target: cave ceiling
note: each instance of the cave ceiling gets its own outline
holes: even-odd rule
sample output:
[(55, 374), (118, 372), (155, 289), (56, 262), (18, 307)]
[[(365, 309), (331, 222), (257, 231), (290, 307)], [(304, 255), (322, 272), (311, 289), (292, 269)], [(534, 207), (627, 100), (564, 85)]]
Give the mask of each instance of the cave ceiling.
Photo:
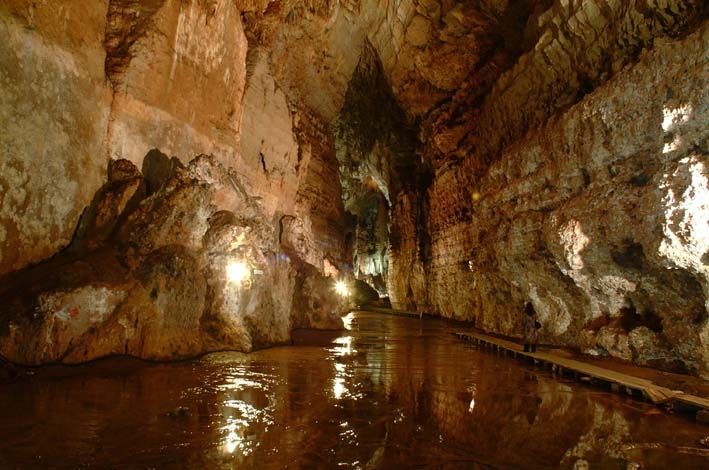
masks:
[(243, 15), (248, 40), (270, 47), (272, 65), (279, 82), (293, 98), (314, 110), (326, 119), (335, 119), (345, 102), (348, 85), (364, 51), (371, 46), (378, 57), (395, 98), (411, 121), (421, 118), (439, 103), (447, 99), (466, 81), (478, 82), (477, 73), (489, 73), (483, 65), (501, 54), (511, 57), (517, 56), (533, 31), (527, 24), (531, 14), (546, 9), (548, 1), (528, 0), (489, 0), (460, 2), (427, 0), (415, 1), (292, 1), (262, 2), (245, 8)]

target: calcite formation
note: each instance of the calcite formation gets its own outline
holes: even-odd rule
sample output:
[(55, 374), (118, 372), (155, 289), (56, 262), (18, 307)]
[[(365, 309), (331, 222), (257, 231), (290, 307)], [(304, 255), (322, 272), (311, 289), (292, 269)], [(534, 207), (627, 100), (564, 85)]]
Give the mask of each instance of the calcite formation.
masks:
[[(709, 373), (709, 224), (707, 160), (708, 57), (707, 6), (700, 0), (487, 0), (476, 2), (425, 0), (272, 1), (268, 0), (101, 0), (82, 8), (68, 0), (45, 2), (10, 0), (0, 10), (0, 117), (4, 131), (0, 136), (0, 274), (21, 314), (6, 310), (0, 330), (8, 354), (31, 363), (121, 353), (167, 358), (223, 347), (246, 349), (288, 340), (290, 328), (307, 325), (329, 327), (334, 305), (325, 275), (353, 275), (390, 297), (393, 305), (473, 322), (485, 331), (519, 336), (522, 304), (532, 301), (542, 323), (542, 342), (705, 376)], [(244, 295), (223, 277), (233, 250), (261, 270), (273, 293), (254, 287)], [(175, 309), (175, 323), (141, 328), (142, 321)], [(23, 290), (21, 282), (51, 271), (37, 287)], [(188, 328), (200, 332), (183, 341), (175, 339)], [(97, 269), (104, 262), (116, 272)], [(124, 338), (123, 347), (107, 337)]]

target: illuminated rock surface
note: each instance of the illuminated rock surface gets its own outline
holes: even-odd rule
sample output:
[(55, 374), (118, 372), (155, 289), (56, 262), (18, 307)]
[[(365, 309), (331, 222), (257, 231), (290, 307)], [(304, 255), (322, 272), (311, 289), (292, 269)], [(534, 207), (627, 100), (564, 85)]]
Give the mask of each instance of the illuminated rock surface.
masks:
[[(247, 351), (264, 346), (289, 342), (293, 327), (340, 328), (343, 305), (332, 291), (332, 281), (311, 265), (278, 251), (277, 235), (254, 200), (240, 190), (240, 176), (218, 164), (213, 157), (199, 156), (186, 166), (153, 153), (147, 158), (165, 159), (151, 167), (165, 169), (163, 176), (143, 179), (137, 169), (124, 159), (111, 166), (111, 180), (98, 192), (69, 249), (52, 260), (9, 277), (1, 290), (3, 327), (0, 333), (0, 354), (11, 362), (32, 365), (51, 362), (78, 363), (110, 355), (124, 354), (149, 359), (178, 359), (224, 349)], [(239, 212), (215, 210), (225, 200)], [(147, 187), (153, 194), (134, 190)]]
[[(582, 360), (638, 371), (670, 388), (708, 396), (709, 348), (709, 6), (704, 0), (91, 0), (3, 0), (0, 4), (0, 467), (400, 468), (413, 466), (483, 468), (705, 468), (708, 456), (706, 427), (599, 389), (587, 388), (458, 343), (444, 319), (409, 319), (362, 313), (341, 318), (348, 307), (370, 303), (466, 321), (468, 326), (512, 338), (521, 336), (523, 304), (531, 302), (539, 316), (541, 345)], [(145, 364), (134, 358), (183, 363)]]
[[(533, 302), (543, 325), (541, 341), (575, 345), (590, 352), (612, 355), (645, 364), (682, 367), (705, 376), (709, 373), (708, 268), (706, 254), (708, 215), (707, 131), (709, 102), (707, 42), (709, 31), (705, 25), (681, 41), (657, 40), (653, 51), (642, 53), (638, 63), (628, 67), (573, 106), (556, 114), (537, 130), (531, 130), (506, 147), (484, 171), (474, 158), (439, 172), (425, 194), (401, 194), (393, 207), (393, 230), (400, 233), (390, 259), (390, 292), (394, 306), (434, 311), (450, 317), (475, 321), (480, 328), (510, 335), (519, 334), (521, 305), (528, 299)], [(422, 237), (417, 222), (423, 209), (430, 239)]]
[(416, 319), (360, 313), (350, 317), (350, 330), (325, 337), (298, 338), (298, 347), (275, 348), (247, 354), (219, 353), (194, 361), (169, 364), (143, 364), (125, 360), (102, 361), (79, 368), (47, 368), (0, 387), (0, 402), (13, 405), (0, 407), (0, 467), (163, 467), (173, 465), (200, 468), (331, 468), (342, 467), (398, 468), (410, 466), (468, 468), (570, 468), (587, 463), (593, 468), (697, 469), (705, 466), (707, 449), (700, 442), (707, 434), (706, 426), (660, 412), (651, 405), (604, 390), (554, 378), (549, 372), (465, 345), (450, 334), (452, 330), (437, 319)]

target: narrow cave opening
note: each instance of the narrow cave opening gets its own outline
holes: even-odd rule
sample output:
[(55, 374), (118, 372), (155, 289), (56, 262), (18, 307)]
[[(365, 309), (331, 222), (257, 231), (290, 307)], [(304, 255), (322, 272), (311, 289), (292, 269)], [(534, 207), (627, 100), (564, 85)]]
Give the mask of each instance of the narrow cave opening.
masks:
[(381, 60), (372, 45), (367, 43), (363, 48), (358, 64), (349, 82), (342, 109), (334, 124), (336, 158), (339, 164), (339, 174), (344, 206), (348, 214), (349, 231), (353, 234), (347, 251), (351, 253), (353, 274), (358, 279), (365, 281), (383, 297), (388, 296), (387, 285), (391, 229), (391, 205), (401, 192), (415, 190), (420, 167), (416, 152), (418, 140), (416, 129), (400, 106), (393, 94), (391, 86), (383, 70)]

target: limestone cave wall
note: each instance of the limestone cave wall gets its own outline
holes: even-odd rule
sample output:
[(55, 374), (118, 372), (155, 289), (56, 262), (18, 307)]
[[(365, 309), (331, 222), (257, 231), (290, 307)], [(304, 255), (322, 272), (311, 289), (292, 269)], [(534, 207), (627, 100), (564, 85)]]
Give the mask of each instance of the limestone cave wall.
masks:
[[(6, 294), (21, 280), (41, 273), (50, 289), (11, 300), (18, 310), (51, 321), (7, 320), (17, 314), (3, 309), (0, 336), (26, 339), (41, 331), (63, 346), (36, 350), (11, 341), (4, 351), (35, 362), (117, 351), (161, 357), (224, 347), (247, 349), (286, 340), (290, 326), (328, 325), (325, 275), (353, 271), (390, 295), (393, 305), (470, 321), (488, 331), (517, 336), (522, 302), (532, 301), (543, 323), (542, 341), (666, 368), (683, 369), (706, 376), (709, 370), (707, 190), (707, 6), (700, 0), (486, 0), (478, 2), (423, 0), (280, 0), (97, 0), (88, 6), (67, 0), (44, 2), (7, 0), (0, 7), (0, 268)], [(147, 328), (121, 344), (89, 343), (89, 329), (62, 329), (76, 311), (60, 302), (84, 302), (96, 295), (117, 315), (109, 329), (136, 321), (126, 299), (142, 299), (149, 311), (165, 312), (186, 299), (159, 295), (189, 284), (196, 318), (182, 309), (184, 324), (201, 332), (183, 349), (151, 349), (141, 344), (157, 330)], [(257, 289), (235, 300), (219, 270), (235, 255), (246, 256), (274, 292)], [(90, 277), (102, 259), (117, 269), (116, 277)], [(46, 274), (48, 267), (74, 266), (76, 277)], [(234, 324), (229, 312), (240, 312), (242, 323)], [(166, 209), (172, 204), (186, 204), (183, 211)]]
[[(452, 100), (430, 114), (422, 126), (422, 153), (436, 169), (431, 187), (399, 195), (393, 203), (393, 225), (399, 233), (390, 246), (390, 293), (394, 306), (436, 312), (448, 317), (471, 320), (485, 330), (512, 335), (520, 334), (521, 307), (526, 300), (533, 303), (542, 322), (542, 342), (575, 346), (589, 353), (610, 355), (644, 364), (687, 370), (706, 376), (709, 369), (707, 249), (707, 78), (707, 24), (702, 2), (670, 2), (652, 7), (644, 2), (559, 2), (537, 18), (537, 43), (488, 86), (488, 94), (479, 97), (466, 83)], [(427, 240), (422, 240), (420, 211), (425, 211)]]
[(14, 0), (0, 4), (0, 37), (4, 38), (0, 52), (0, 153), (0, 274), (18, 269), (47, 257), (69, 243), (78, 218), (104, 180), (107, 148), (106, 137), (110, 113), (111, 89), (105, 80), (103, 38), (108, 7), (108, 1), (92, 2), (90, 7), (71, 1), (52, 2), (41, 7), (29, 2)]
[[(288, 341), (293, 327), (338, 328), (341, 305), (332, 292), (328, 275), (338, 275), (344, 264), (344, 216), (332, 130), (322, 116), (282, 89), (274, 77), (269, 52), (253, 41), (249, 45), (241, 14), (258, 3), (223, 0), (104, 0), (85, 5), (72, 1), (30, 2), (17, 0), (0, 5), (0, 122), (0, 188), (0, 355), (17, 363), (80, 362), (111, 354), (125, 354), (154, 359), (184, 358), (219, 349), (247, 350)], [(245, 268), (250, 274), (248, 280), (233, 282)]]

